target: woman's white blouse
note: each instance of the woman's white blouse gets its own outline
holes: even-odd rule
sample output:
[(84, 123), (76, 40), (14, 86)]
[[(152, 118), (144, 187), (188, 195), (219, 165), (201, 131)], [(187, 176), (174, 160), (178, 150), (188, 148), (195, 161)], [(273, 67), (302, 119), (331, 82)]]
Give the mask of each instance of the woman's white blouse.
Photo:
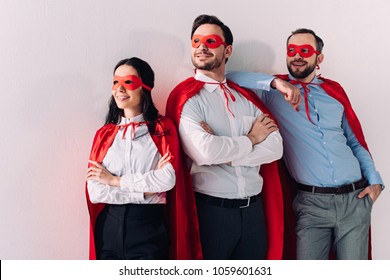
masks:
[[(166, 164), (162, 169), (158, 169), (158, 162), (162, 156), (159, 152), (148, 131), (146, 123), (139, 126), (135, 126), (134, 138), (132, 126), (128, 127), (126, 131), (124, 127), (120, 127), (116, 136), (104, 159), (102, 164), (112, 175), (121, 176), (120, 187), (116, 187), (100, 183), (94, 180), (89, 180), (87, 183), (88, 194), (92, 203), (125, 204), (131, 203), (138, 204), (164, 204), (166, 201), (165, 192), (173, 188), (176, 180), (174, 168), (170, 163)], [(120, 125), (124, 125), (133, 122), (140, 122), (144, 121), (142, 114), (130, 119), (122, 118)], [(144, 195), (144, 193), (155, 193), (151, 195)]]

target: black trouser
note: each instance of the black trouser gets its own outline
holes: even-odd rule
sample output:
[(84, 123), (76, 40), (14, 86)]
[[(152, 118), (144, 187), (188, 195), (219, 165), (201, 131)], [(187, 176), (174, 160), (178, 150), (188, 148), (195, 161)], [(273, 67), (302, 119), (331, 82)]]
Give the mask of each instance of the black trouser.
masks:
[(97, 259), (168, 259), (168, 253), (169, 243), (163, 216), (163, 209), (164, 205), (158, 204), (127, 204), (125, 205), (107, 205), (97, 219), (95, 231), (95, 239)]
[(267, 250), (267, 245), (266, 228), (264, 216), (263, 204), (261, 198), (257, 196), (257, 200), (244, 208), (232, 208), (222, 207), (210, 204), (197, 196), (197, 206), (201, 239), (203, 254), (205, 259), (221, 259), (219, 260), (234, 259), (248, 260), (253, 259), (265, 259)]

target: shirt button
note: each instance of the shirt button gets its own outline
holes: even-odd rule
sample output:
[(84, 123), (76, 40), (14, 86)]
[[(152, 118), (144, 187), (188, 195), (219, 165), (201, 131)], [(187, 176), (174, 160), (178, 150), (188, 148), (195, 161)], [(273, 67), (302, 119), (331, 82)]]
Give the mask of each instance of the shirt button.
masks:
[(324, 145), (326, 145), (326, 142), (323, 142)]

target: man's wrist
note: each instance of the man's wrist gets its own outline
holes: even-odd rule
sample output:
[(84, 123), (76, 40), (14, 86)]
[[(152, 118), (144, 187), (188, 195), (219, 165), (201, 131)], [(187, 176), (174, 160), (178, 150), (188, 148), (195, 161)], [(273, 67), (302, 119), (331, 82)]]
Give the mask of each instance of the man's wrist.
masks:
[(255, 137), (249, 134), (247, 136), (251, 142), (253, 147), (255, 144)]
[(276, 80), (280, 78), (276, 77), (271, 81), (270, 85), (272, 89), (276, 89), (276, 85), (277, 81)]
[(121, 177), (117, 176), (113, 176), (110, 183), (111, 186), (120, 187), (120, 181)]

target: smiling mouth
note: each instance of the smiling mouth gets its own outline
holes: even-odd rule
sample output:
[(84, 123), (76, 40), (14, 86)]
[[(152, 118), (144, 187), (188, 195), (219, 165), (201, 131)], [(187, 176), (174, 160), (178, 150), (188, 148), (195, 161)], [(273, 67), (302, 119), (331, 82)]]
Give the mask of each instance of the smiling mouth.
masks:
[(295, 61), (291, 62), (291, 66), (292, 65), (296, 67), (301, 67), (306, 65), (307, 63), (305, 61), (301, 61), (301, 60), (299, 61)]
[(307, 64), (303, 63), (292, 63), (292, 67), (293, 66), (297, 68), (300, 68), (305, 66)]
[(117, 96), (116, 99), (120, 100), (118, 101), (123, 101), (128, 99), (131, 97), (127, 96)]

